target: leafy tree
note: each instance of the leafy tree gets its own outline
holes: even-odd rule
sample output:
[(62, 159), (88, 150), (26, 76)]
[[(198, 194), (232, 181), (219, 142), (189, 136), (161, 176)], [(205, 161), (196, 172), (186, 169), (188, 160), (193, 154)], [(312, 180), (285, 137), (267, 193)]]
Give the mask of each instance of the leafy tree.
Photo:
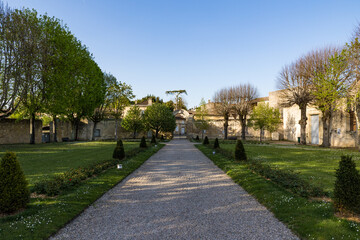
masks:
[(173, 101), (171, 100), (165, 103), (164, 104), (173, 112), (175, 109), (175, 105)]
[(14, 11), (7, 7), (6, 8), (2, 2), (0, 5), (0, 25), (2, 26), (0, 29), (0, 63), (1, 61), (0, 70), (0, 119), (8, 117), (15, 112), (26, 93), (26, 89), (22, 76), (20, 64), (21, 56), (20, 51), (17, 47), (19, 41), (20, 29), (19, 17), (14, 19)]
[(109, 92), (107, 100), (109, 106), (110, 112), (110, 113), (115, 119), (115, 140), (117, 140), (118, 136), (117, 137), (118, 121), (122, 116), (123, 112), (126, 106), (130, 105), (130, 99), (134, 98), (133, 91), (131, 86), (121, 82), (117, 82), (112, 84), (109, 88)]
[(281, 123), (280, 114), (279, 110), (274, 108), (270, 107), (268, 103), (259, 103), (254, 109), (251, 115), (250, 116), (249, 122), (249, 126), (253, 127), (256, 130), (260, 130), (260, 140), (261, 142), (264, 137), (264, 131), (266, 130), (270, 132), (272, 132), (276, 131), (280, 123)]
[[(163, 103), (163, 99), (160, 98), (160, 97), (150, 94), (148, 94), (148, 95), (140, 99), (136, 100), (138, 104), (139, 103), (143, 102), (149, 99), (150, 98), (151, 98), (153, 103)], [(132, 103), (134, 103), (133, 101)]]
[(145, 123), (148, 129), (151, 129), (155, 131), (155, 135), (157, 139), (158, 136), (159, 131), (163, 132), (172, 132), (175, 130), (176, 126), (176, 121), (174, 116), (170, 109), (165, 105), (163, 104), (156, 103), (151, 106), (150, 106), (145, 110), (144, 115)]
[(224, 119), (224, 139), (227, 139), (228, 135), (228, 125), (229, 119), (232, 109), (232, 104), (231, 104), (233, 100), (231, 95), (229, 89), (225, 88), (218, 90), (214, 95), (213, 99), (215, 103), (215, 109), (217, 113), (222, 115)]
[(137, 106), (136, 105), (131, 108), (130, 109), (127, 114), (122, 121), (121, 125), (125, 130), (134, 132), (133, 133), (133, 138), (137, 137), (136, 136), (136, 133), (144, 129), (144, 121), (141, 109)]
[(344, 54), (344, 52), (340, 53), (335, 51), (329, 58), (326, 54), (323, 55), (322, 64), (321, 68), (317, 69), (314, 76), (313, 83), (314, 88), (312, 93), (314, 96), (314, 102), (318, 109), (322, 112), (323, 134), (323, 141), (322, 146), (326, 147), (330, 147), (330, 136), (333, 115), (336, 110), (338, 110), (339, 103), (339, 99), (345, 98), (349, 88), (348, 81), (349, 75), (347, 71), (348, 67), (348, 62), (347, 58)]
[(200, 104), (200, 106), (196, 108), (195, 119), (195, 126), (200, 130), (202, 135), (202, 139), (203, 139), (204, 133), (204, 131), (208, 129), (210, 127), (209, 122), (207, 119), (208, 112), (206, 108), (206, 104), (204, 99), (202, 97)]
[(258, 92), (256, 88), (250, 84), (240, 84), (240, 85), (230, 88), (230, 94), (232, 95), (231, 100), (232, 98), (233, 102), (234, 109), (239, 118), (239, 120), (241, 124), (241, 137), (244, 141), (245, 140), (245, 136), (247, 123), (247, 117), (250, 113), (252, 109), (252, 101), (256, 98), (258, 97)]
[(172, 90), (170, 91), (166, 91), (165, 93), (169, 95), (175, 95), (175, 99), (176, 107), (175, 109), (177, 110), (181, 109), (181, 106), (185, 105), (183, 104), (183, 100), (182, 99), (180, 103), (180, 101), (181, 97), (180, 99), (179, 95), (185, 93), (187, 96), (187, 94), (186, 90)]

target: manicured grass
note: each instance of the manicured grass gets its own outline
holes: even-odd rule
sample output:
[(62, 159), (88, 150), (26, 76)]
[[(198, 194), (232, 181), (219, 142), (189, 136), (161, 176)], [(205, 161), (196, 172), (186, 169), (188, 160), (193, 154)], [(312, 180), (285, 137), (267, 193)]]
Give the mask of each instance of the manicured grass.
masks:
[[(200, 144), (196, 146), (219, 167), (225, 171), (234, 181), (243, 187), (246, 191), (252, 195), (261, 203), (269, 209), (279, 220), (283, 222), (295, 233), (302, 239), (360, 239), (360, 224), (340, 219), (334, 216), (334, 210), (332, 204), (328, 202), (318, 201), (310, 201), (304, 198), (294, 195), (290, 192), (254, 173), (247, 168), (245, 164), (241, 163), (237, 163), (230, 159), (218, 154), (213, 155), (213, 150)], [(259, 151), (264, 146), (257, 146)], [(254, 152), (257, 149), (253, 148)]]
[[(261, 161), (281, 169), (287, 169), (299, 172), (301, 177), (312, 184), (320, 187), (332, 195), (335, 179), (335, 171), (338, 167), (341, 155), (352, 155), (357, 165), (357, 167), (360, 171), (360, 152), (354, 150), (342, 149), (331, 149), (312, 146), (288, 145), (266, 144), (261, 145), (257, 144), (246, 144), (245, 142), (244, 147), (249, 158)], [(234, 152), (235, 144), (221, 144), (221, 148)]]
[[(81, 142), (59, 143), (42, 144), (32, 145), (27, 144), (11, 145), (0, 145), (0, 157), (7, 151), (12, 151), (16, 153), (19, 161), (28, 181), (31, 187), (34, 183), (55, 174), (59, 174), (67, 171), (73, 168), (86, 167), (96, 163), (102, 162), (105, 160), (112, 159), (112, 154), (117, 142), (112, 142)], [(125, 152), (138, 147), (140, 143), (134, 142), (124, 142)]]
[[(157, 148), (153, 147), (149, 147), (146, 151), (140, 153), (133, 157), (122, 162), (123, 166), (123, 170), (118, 170), (114, 168), (105, 171), (94, 178), (89, 179), (79, 185), (65, 191), (55, 198), (32, 198), (28, 208), (24, 211), (14, 216), (0, 218), (0, 239), (46, 239), (83, 211), (87, 207), (122, 180), (128, 175), (143, 164), (148, 158), (159, 150), (163, 145), (159, 144)], [(113, 149), (115, 143), (111, 143), (111, 149)]]

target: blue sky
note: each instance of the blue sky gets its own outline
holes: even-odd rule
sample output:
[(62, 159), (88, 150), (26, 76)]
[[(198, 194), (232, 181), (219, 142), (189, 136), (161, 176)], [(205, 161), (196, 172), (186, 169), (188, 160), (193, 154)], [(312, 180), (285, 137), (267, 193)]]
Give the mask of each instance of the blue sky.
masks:
[(150, 94), (154, 94), (166, 100), (170, 100), (172, 96), (166, 96), (165, 90), (186, 89), (188, 94), (185, 98), (189, 108), (198, 105), (201, 99), (210, 100), (216, 90), (241, 83), (250, 83), (257, 87), (261, 97), (267, 96), (269, 91), (277, 90), (276, 79), (281, 68), (311, 50), (330, 45), (343, 45), (348, 42), (355, 28), (360, 23), (360, 1), (334, 0), (286, 0), (282, 1), (258, 0), (249, 1), (233, 0), (75, 0), (4, 0), (11, 7), (19, 8), (23, 7), (36, 9), (40, 14), (45, 13), (63, 20), (78, 39), (87, 46), (102, 70), (112, 73), (118, 80), (131, 85), (137, 98)]

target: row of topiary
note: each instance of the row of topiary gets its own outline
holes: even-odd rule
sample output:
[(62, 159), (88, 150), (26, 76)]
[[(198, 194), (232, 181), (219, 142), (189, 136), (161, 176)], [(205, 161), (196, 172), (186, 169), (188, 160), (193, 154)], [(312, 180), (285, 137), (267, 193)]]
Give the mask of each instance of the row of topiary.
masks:
[[(305, 197), (314, 197), (323, 196), (327, 194), (320, 188), (312, 185), (306, 181), (300, 178), (299, 174), (289, 170), (285, 170), (271, 167), (267, 164), (262, 163), (262, 162), (249, 159), (247, 157), (243, 144), (241, 140), (236, 141), (235, 151), (232, 153), (229, 151), (221, 149), (218, 143), (218, 139), (215, 138), (214, 147), (217, 146), (217, 152), (221, 154), (230, 159), (234, 159), (237, 161), (241, 161), (246, 162), (246, 166), (253, 171), (266, 178), (271, 180), (281, 186), (289, 190), (298, 195)], [(205, 138), (203, 144), (208, 146), (209, 142), (208, 139)]]
[[(256, 160), (247, 160), (246, 153), (241, 140), (237, 140), (234, 154), (232, 154), (228, 151), (220, 149), (217, 138), (216, 137), (213, 148), (216, 149), (220, 153), (231, 159), (246, 161), (248, 167), (253, 171), (285, 188), (302, 197), (315, 197), (328, 196), (328, 193), (319, 187), (312, 185), (300, 177), (299, 173), (290, 170), (286, 170), (275, 168)], [(341, 212), (348, 212), (360, 214), (360, 176), (359, 172), (356, 168), (356, 165), (351, 156), (341, 156), (341, 159), (339, 163), (339, 167), (336, 171), (336, 177), (333, 200), (335, 209)], [(209, 141), (206, 136), (202, 144), (209, 146)]]
[[(45, 194), (49, 196), (53, 196), (57, 195), (62, 191), (100, 173), (105, 170), (114, 167), (118, 162), (118, 160), (124, 160), (125, 158), (130, 158), (145, 150), (147, 146), (145, 138), (143, 137), (140, 143), (140, 147), (131, 150), (125, 153), (122, 141), (119, 140), (113, 154), (113, 159), (108, 160), (100, 163), (97, 163), (85, 168), (72, 169), (64, 173), (40, 181), (34, 184), (34, 186), (31, 191), (40, 194)], [(27, 186), (28, 183), (18, 161), (15, 153), (6, 152), (4, 156), (2, 157), (0, 165), (0, 213), (11, 213), (23, 208), (25, 208), (30, 198), (30, 191)], [(156, 140), (154, 136), (151, 143), (156, 145)]]

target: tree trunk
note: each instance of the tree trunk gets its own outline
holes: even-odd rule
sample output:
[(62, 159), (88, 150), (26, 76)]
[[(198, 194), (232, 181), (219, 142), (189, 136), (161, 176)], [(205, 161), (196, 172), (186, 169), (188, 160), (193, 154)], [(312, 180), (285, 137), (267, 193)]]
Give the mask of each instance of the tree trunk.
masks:
[(260, 130), (260, 142), (262, 142), (264, 134), (264, 130), (262, 127)]
[(244, 116), (240, 115), (239, 117), (241, 122), (241, 129), (242, 127), (241, 132), (241, 139), (244, 140), (246, 139), (246, 115)]
[(137, 138), (136, 137), (136, 130), (134, 130), (133, 135), (133, 139)]
[(300, 144), (305, 145), (306, 145), (306, 127), (307, 123), (306, 108), (306, 104), (305, 106), (301, 106), (300, 108), (301, 114), (301, 118), (299, 122), (299, 123), (301, 127)]
[(97, 121), (93, 121), (94, 125), (93, 128), (92, 141), (95, 141), (95, 135), (96, 127), (98, 122)]
[(57, 126), (56, 115), (53, 116), (53, 121), (54, 135), (54, 142), (58, 142), (57, 139)]
[(159, 129), (156, 129), (156, 133), (155, 137), (158, 138), (158, 135)]
[(116, 142), (118, 138), (117, 133), (118, 124), (118, 120), (119, 119), (115, 118), (115, 140)]
[(324, 147), (330, 147), (330, 118), (327, 114), (322, 117), (323, 129), (323, 142), (321, 146)]
[(226, 140), (228, 137), (228, 123), (229, 117), (230, 116), (226, 115), (224, 117), (225, 122), (224, 123), (224, 139)]
[(78, 135), (79, 125), (80, 121), (78, 120), (76, 120), (75, 125), (76, 123), (75, 128), (75, 141), (78, 141)]
[(35, 144), (35, 113), (32, 113), (31, 116), (31, 133), (30, 140), (30, 144)]

